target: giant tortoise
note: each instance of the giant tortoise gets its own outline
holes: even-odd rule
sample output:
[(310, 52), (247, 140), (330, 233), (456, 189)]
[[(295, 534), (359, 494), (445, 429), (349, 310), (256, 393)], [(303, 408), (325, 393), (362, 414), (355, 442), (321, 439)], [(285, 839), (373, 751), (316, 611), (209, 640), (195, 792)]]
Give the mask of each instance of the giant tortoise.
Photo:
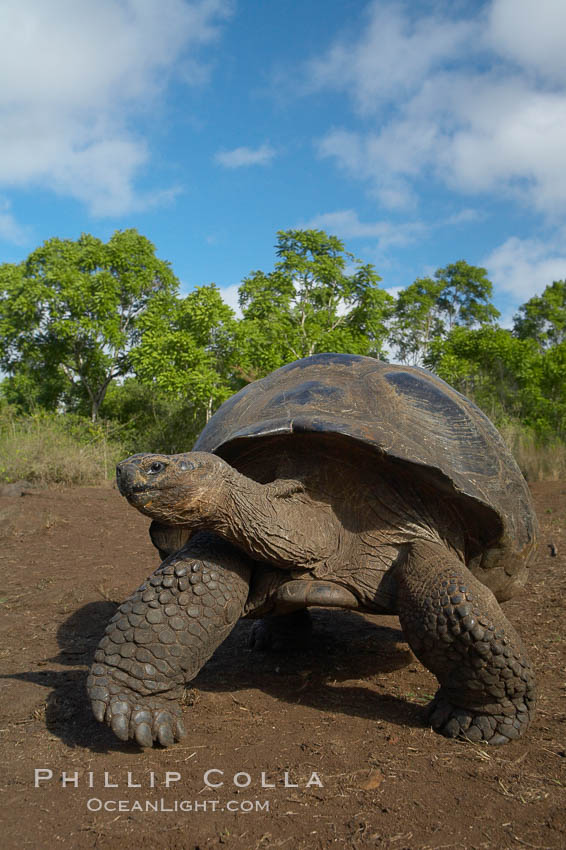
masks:
[(107, 722), (121, 740), (133, 739), (143, 746), (170, 745), (185, 735), (177, 698), (242, 616), (262, 618), (254, 636), (261, 646), (300, 639), (307, 633), (308, 607), (322, 606), (398, 615), (404, 635), (417, 658), (438, 678), (440, 686), (428, 709), (429, 724), (443, 735), (500, 745), (524, 733), (535, 706), (535, 677), (521, 640), (498, 606), (524, 586), (538, 529), (526, 483), (496, 429), (477, 407), (437, 377), (421, 368), (388, 364), (365, 356), (320, 354), (289, 364), (250, 384), (224, 403), (204, 428), (192, 452), (177, 455), (137, 454), (117, 465), (117, 486), (132, 506), (153, 519), (150, 532), (164, 562), (119, 608), (98, 647), (87, 685), (96, 719)]

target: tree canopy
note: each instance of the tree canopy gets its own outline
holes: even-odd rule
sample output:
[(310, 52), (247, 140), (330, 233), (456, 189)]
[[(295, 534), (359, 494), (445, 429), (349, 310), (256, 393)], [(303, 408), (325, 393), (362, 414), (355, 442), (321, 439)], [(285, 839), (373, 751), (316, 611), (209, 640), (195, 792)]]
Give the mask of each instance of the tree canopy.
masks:
[(394, 299), (378, 286), (380, 278), (371, 264), (364, 264), (347, 251), (339, 239), (320, 230), (290, 230), (278, 232), (276, 250), (278, 259), (272, 272), (255, 271), (245, 278), (239, 290), (242, 313), (241, 334), (243, 367), (251, 375), (258, 377), (287, 362), (324, 351), (346, 351), (378, 357), (383, 355), (383, 345), (387, 335), (386, 322), (392, 311)]
[(234, 392), (233, 375), (233, 357), (236, 322), (233, 310), (223, 302), (219, 290), (213, 285), (198, 287), (183, 299), (155, 298), (139, 321), (139, 344), (129, 353), (133, 371), (143, 384), (157, 388), (171, 398), (182, 399), (190, 403), (197, 419), (202, 413), (206, 422), (216, 407)]
[(460, 259), (410, 283), (394, 297), (381, 287), (376, 269), (348, 252), (341, 240), (318, 229), (278, 231), (273, 270), (253, 270), (239, 285), (240, 317), (223, 300), (215, 284), (202, 284), (183, 296), (170, 264), (155, 255), (155, 246), (135, 230), (117, 231), (107, 243), (85, 233), (76, 241), (51, 238), (20, 264), (0, 264), (0, 364), (8, 375), (0, 385), (0, 396), (20, 410), (75, 411), (110, 419), (132, 442), (132, 449), (185, 451), (220, 404), (239, 388), (292, 360), (326, 351), (346, 352), (426, 366), (477, 402), (496, 422), (514, 416), (542, 435), (566, 436), (566, 282), (556, 280), (518, 309), (512, 330), (499, 328), (487, 271)]
[(419, 278), (400, 292), (396, 302), (390, 338), (394, 346), (397, 357), (403, 362), (422, 366), (426, 361), (433, 340), (443, 337), (454, 327), (473, 327), (491, 325), (499, 317), (499, 312), (491, 303), (492, 285), (484, 268), (472, 266), (462, 260), (435, 271), (434, 277)]
[(543, 351), (534, 338), (519, 339), (508, 330), (498, 327), (486, 327), (475, 329), (456, 327), (446, 337), (434, 340), (426, 364), (442, 378), (466, 395), (472, 397), (494, 421), (514, 418), (532, 427), (542, 435), (566, 437), (566, 342)]
[(37, 383), (40, 375), (51, 388), (51, 404), (88, 399), (91, 417), (95, 420), (108, 387), (115, 378), (125, 375), (130, 368), (129, 352), (138, 337), (138, 322), (150, 302), (158, 295), (174, 297), (179, 285), (168, 263), (155, 257), (155, 248), (149, 240), (132, 229), (115, 233), (107, 243), (85, 233), (76, 241), (54, 238), (47, 241), (20, 264), (4, 264), (0, 266), (0, 332), (3, 342), (0, 363), (14, 381), (14, 387)]
[(521, 306), (514, 318), (514, 334), (521, 339), (535, 339), (541, 347), (546, 349), (560, 344), (566, 340), (566, 281), (560, 279), (547, 286), (541, 295), (534, 296)]

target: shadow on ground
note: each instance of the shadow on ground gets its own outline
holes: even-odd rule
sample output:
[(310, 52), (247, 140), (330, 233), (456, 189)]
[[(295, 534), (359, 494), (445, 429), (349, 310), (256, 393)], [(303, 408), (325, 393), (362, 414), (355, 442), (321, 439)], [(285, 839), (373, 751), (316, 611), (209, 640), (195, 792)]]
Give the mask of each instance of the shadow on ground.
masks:
[[(251, 622), (242, 619), (189, 686), (194, 689), (219, 693), (256, 689), (289, 704), (301, 704), (324, 711), (390, 722), (399, 725), (422, 726), (419, 706), (391, 694), (376, 692), (370, 685), (373, 681), (414, 661), (400, 630), (370, 622), (360, 615), (350, 612), (318, 610), (313, 612), (313, 637), (308, 650), (294, 654), (257, 652), (248, 647)], [(94, 720), (86, 694), (86, 678), (97, 646), (111, 617), (119, 606), (113, 602), (92, 602), (76, 610), (58, 629), (59, 654), (45, 661), (76, 668), (71, 670), (43, 670), (17, 673), (7, 677), (33, 682), (51, 689), (46, 702), (46, 725), (70, 747), (85, 747), (95, 752), (121, 751), (138, 752), (137, 744), (120, 742), (111, 731)]]

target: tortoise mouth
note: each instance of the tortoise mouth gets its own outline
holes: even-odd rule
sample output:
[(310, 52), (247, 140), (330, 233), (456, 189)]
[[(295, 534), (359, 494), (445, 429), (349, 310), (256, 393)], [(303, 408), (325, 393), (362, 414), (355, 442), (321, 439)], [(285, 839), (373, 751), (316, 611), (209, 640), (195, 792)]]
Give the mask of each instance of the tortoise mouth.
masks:
[(136, 485), (130, 489), (128, 495), (133, 494), (143, 493), (151, 490), (160, 489), (155, 487), (155, 485), (146, 484), (142, 485)]
[(145, 484), (139, 484), (121, 492), (129, 499), (135, 496), (154, 494), (163, 491), (173, 489), (173, 485), (169, 485), (161, 486), (157, 483), (149, 483)]

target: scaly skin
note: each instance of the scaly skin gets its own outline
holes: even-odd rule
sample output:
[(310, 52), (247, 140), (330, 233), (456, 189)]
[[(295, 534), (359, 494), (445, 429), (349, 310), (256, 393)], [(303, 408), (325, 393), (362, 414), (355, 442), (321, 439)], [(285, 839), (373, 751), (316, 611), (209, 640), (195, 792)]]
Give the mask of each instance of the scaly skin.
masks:
[(243, 554), (214, 535), (201, 533), (197, 535), (178, 552), (167, 559), (141, 587), (123, 603), (109, 624), (96, 652), (87, 685), (95, 717), (107, 723), (121, 740), (133, 739), (142, 746), (149, 747), (156, 741), (167, 747), (185, 735), (178, 700), (182, 695), (184, 683), (191, 680), (229, 633), (241, 615), (247, 598), (252, 565)]
[(490, 590), (475, 579), (465, 566), (441, 544), (420, 542), (411, 547), (406, 561), (396, 568), (399, 585), (399, 617), (406, 637), (416, 656), (438, 679), (441, 686), (428, 709), (429, 721), (435, 730), (448, 737), (457, 737), (499, 745), (521, 736), (527, 728), (534, 711), (536, 698), (534, 673), (519, 637), (504, 615)]

